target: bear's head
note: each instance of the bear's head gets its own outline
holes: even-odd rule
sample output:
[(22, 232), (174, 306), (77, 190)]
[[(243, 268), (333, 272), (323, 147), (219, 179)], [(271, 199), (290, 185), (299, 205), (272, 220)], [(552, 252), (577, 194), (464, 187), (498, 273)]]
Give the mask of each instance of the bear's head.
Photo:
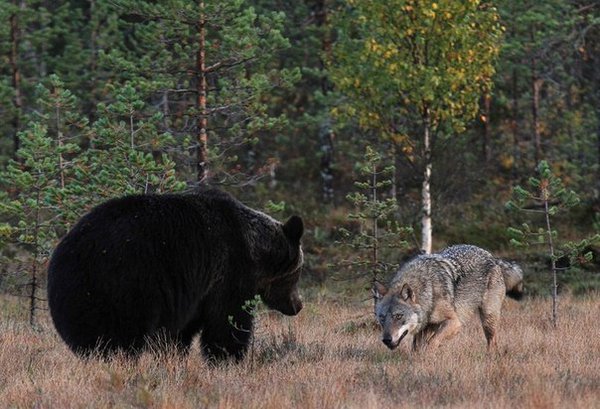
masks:
[(259, 279), (258, 292), (262, 299), (269, 308), (277, 310), (286, 315), (296, 315), (302, 308), (302, 302), (298, 290), (298, 286), (303, 260), (303, 254), (300, 242), (304, 228), (302, 219), (298, 216), (293, 216), (284, 224), (278, 224), (273, 240), (269, 243), (268, 250), (262, 256), (259, 261), (262, 273)]

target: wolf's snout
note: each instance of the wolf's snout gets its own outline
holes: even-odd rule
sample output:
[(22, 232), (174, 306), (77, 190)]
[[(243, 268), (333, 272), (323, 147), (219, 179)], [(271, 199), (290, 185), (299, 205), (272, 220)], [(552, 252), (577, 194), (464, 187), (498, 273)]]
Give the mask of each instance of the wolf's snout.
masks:
[(382, 339), (382, 341), (388, 348), (393, 350), (393, 349), (398, 345), (393, 342), (392, 338), (390, 338), (386, 337)]

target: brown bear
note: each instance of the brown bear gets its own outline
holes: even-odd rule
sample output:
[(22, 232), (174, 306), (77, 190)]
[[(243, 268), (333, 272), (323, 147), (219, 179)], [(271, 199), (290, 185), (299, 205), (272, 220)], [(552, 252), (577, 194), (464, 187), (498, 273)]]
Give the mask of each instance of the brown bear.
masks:
[(292, 216), (284, 225), (263, 213), (249, 208), (228, 194), (216, 189), (207, 189), (192, 194), (148, 195), (128, 196), (111, 200), (94, 208), (75, 225), (57, 246), (50, 261), (48, 271), (48, 298), (51, 316), (59, 334), (71, 349), (79, 354), (99, 353), (105, 355), (121, 350), (134, 356), (152, 344), (173, 345), (186, 352), (195, 335), (199, 334), (203, 352), (210, 359), (243, 358), (252, 332), (253, 316), (241, 307), (258, 294), (268, 307), (289, 315), (296, 315), (302, 307), (297, 288), (303, 257), (300, 241), (304, 229), (301, 217)]

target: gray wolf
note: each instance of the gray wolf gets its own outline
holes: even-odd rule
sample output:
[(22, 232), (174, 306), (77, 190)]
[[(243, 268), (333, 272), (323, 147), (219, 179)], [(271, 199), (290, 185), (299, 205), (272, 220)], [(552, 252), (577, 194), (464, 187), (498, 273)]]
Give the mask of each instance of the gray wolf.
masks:
[(455, 335), (474, 313), (478, 312), (489, 349), (495, 346), (497, 328), (503, 301), (506, 295), (519, 299), (523, 293), (523, 275), (519, 266), (496, 258), (486, 250), (470, 245), (456, 245), (447, 248), (440, 253), (428, 255), (420, 255), (410, 261), (400, 269), (390, 283), (389, 288), (378, 282), (374, 283), (373, 291), (376, 302), (375, 312), (382, 329), (382, 341), (389, 349), (395, 349), (408, 334), (412, 340), (412, 349), (434, 348), (444, 341)]
[(129, 196), (111, 200), (93, 209), (74, 226), (57, 246), (51, 258), (48, 271), (48, 296), (50, 312), (58, 333), (74, 352), (85, 355), (99, 351), (103, 356), (121, 350), (130, 355), (136, 355), (154, 344), (173, 345), (185, 352), (198, 333), (203, 352), (211, 361), (232, 357), (241, 359), (247, 349), (254, 319), (242, 306), (258, 294), (267, 306), (288, 315), (296, 315), (302, 308), (297, 286), (303, 257), (300, 241), (303, 233), (303, 223), (301, 217), (293, 216), (283, 224), (260, 212), (246, 206), (225, 192), (214, 189), (207, 189), (193, 194), (149, 195)]

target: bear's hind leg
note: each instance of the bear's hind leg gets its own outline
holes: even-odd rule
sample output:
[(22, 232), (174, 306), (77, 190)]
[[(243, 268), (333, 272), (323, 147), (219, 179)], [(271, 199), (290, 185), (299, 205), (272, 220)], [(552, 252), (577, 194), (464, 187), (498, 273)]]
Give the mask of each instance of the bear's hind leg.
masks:
[(188, 353), (194, 338), (200, 331), (202, 327), (201, 320), (194, 320), (187, 325), (179, 334), (177, 338), (176, 346), (180, 354), (187, 355)]

